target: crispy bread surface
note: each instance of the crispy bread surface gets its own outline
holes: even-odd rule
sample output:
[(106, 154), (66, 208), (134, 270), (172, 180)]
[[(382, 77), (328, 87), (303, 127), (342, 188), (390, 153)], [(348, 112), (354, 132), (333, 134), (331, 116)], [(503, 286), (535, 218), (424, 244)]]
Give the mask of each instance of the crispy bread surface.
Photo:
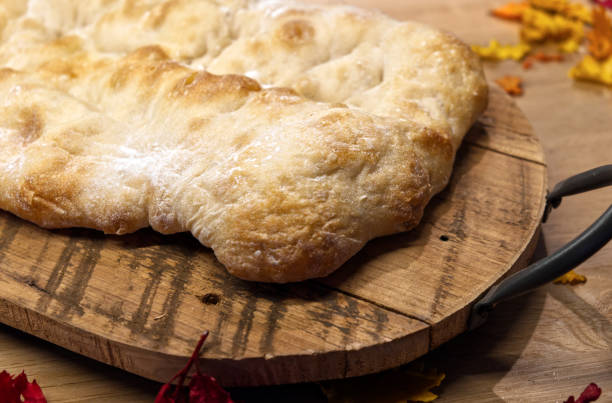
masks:
[(330, 274), (373, 238), (410, 229), (417, 225), (430, 198), (447, 184), (461, 139), (486, 106), (487, 86), (477, 57), (453, 36), (417, 23), (395, 21), (381, 14), (345, 6), (315, 6), (284, 2), (199, 0), (50, 0), (44, 1), (1, 0), (0, 5), (0, 208), (47, 228), (86, 227), (122, 235), (148, 226), (165, 234), (189, 231), (212, 250), (231, 273), (243, 279), (274, 282), (297, 281)]

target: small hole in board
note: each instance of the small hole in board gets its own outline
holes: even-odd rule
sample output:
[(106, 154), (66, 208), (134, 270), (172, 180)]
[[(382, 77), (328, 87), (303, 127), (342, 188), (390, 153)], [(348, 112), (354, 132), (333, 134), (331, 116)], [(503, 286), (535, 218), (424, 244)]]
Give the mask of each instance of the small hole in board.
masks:
[(218, 295), (213, 293), (208, 293), (200, 297), (201, 302), (208, 305), (217, 305), (220, 299)]
[(440, 240), (445, 242), (449, 240), (449, 237), (446, 235), (441, 235), (440, 238)]

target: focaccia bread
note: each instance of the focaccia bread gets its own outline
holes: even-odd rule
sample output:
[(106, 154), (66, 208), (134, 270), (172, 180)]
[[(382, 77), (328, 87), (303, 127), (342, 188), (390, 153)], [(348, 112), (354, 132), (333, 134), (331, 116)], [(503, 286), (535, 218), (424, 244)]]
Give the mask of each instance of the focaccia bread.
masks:
[(0, 0), (0, 208), (47, 228), (86, 227), (122, 235), (148, 226), (165, 234), (188, 231), (210, 248), (231, 273), (243, 279), (276, 282), (296, 281), (328, 275), (359, 250), (370, 239), (416, 227), (430, 198), (448, 183), (456, 150), (464, 135), (486, 106), (487, 87), (478, 58), (453, 36), (420, 24), (396, 21), (379, 13), (345, 6), (313, 6), (287, 2), (212, 0), (29, 0)]

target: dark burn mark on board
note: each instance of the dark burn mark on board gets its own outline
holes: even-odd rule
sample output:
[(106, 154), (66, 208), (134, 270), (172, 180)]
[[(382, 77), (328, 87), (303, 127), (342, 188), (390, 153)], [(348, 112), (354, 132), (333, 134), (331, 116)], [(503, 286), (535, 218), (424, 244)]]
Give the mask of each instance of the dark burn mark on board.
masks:
[(165, 316), (162, 317), (151, 325), (151, 329), (156, 340), (155, 347), (166, 346), (170, 338), (175, 336), (174, 331), (176, 316), (179, 306), (181, 296), (186, 286), (192, 275), (193, 267), (190, 261), (194, 251), (186, 252), (178, 263), (176, 267), (174, 267), (175, 271), (170, 287), (171, 292), (167, 295), (162, 307), (162, 311)]
[(275, 298), (270, 306), (266, 320), (265, 331), (260, 342), (260, 350), (265, 354), (270, 353), (274, 353), (273, 343), (275, 334), (278, 327), (278, 323), (283, 319), (287, 311), (287, 307), (286, 307), (283, 299), (279, 298)]
[(63, 319), (69, 319), (74, 312), (81, 316), (85, 313), (81, 305), (86, 290), (93, 273), (95, 267), (100, 257), (100, 253), (103, 247), (104, 240), (97, 237), (92, 239), (84, 239), (78, 244), (83, 251), (81, 259), (75, 269), (70, 282), (60, 294), (60, 297), (66, 301), (71, 301), (68, 303), (64, 303), (59, 315)]
[[(336, 298), (335, 297), (336, 303), (332, 306), (340, 308), (339, 309), (338, 313), (342, 313), (344, 310), (345, 319), (344, 323), (349, 326), (339, 326), (338, 328), (342, 334), (342, 345), (346, 346), (350, 341), (350, 336), (352, 333), (352, 329), (358, 326), (360, 313), (358, 307), (357, 302), (354, 298), (343, 295), (338, 294)], [(338, 305), (341, 299), (346, 305), (344, 308)]]
[[(446, 255), (444, 258), (444, 263), (442, 267), (442, 273), (438, 287), (436, 289), (431, 307), (431, 315), (435, 316), (440, 313), (439, 308), (440, 303), (448, 296), (447, 286), (453, 280), (456, 263), (459, 250), (459, 242), (448, 242), (449, 247)], [(460, 242), (466, 239), (466, 235), (463, 229), (465, 224), (465, 220), (466, 204), (465, 200), (457, 199), (457, 209), (453, 216), (453, 220), (449, 227), (449, 231), (456, 236), (456, 240)]]
[[(149, 317), (157, 290), (161, 281), (162, 273), (163, 268), (156, 265), (149, 270), (149, 279), (141, 296), (137, 310), (132, 316), (131, 321), (127, 324), (132, 334), (139, 334), (143, 333), (148, 316)], [(144, 257), (140, 255), (136, 255), (133, 260), (129, 263), (129, 267), (134, 270), (139, 266), (138, 261)]]
[[(179, 234), (161, 238), (161, 244), (140, 241), (132, 236), (126, 240), (133, 248), (133, 256), (128, 266), (131, 271), (148, 270), (148, 279), (144, 287), (137, 309), (125, 324), (133, 337), (145, 337), (152, 343), (152, 347), (157, 348), (167, 345), (170, 338), (191, 342), (175, 334), (175, 316), (179, 309), (180, 302), (186, 286), (192, 276), (193, 268), (192, 260), (198, 249), (193, 246), (193, 242), (184, 240), (184, 235)], [(161, 315), (157, 317), (147, 327), (156, 297), (161, 290), (167, 292), (161, 308)], [(171, 278), (170, 284), (164, 288), (163, 283), (164, 278)], [(154, 262), (151, 266), (143, 265), (143, 261)]]
[[(349, 341), (349, 337), (354, 334), (355, 327), (358, 326), (360, 313), (357, 306), (357, 301), (351, 297), (345, 295), (335, 291), (317, 287), (309, 289), (310, 298), (321, 304), (314, 304), (307, 312), (314, 322), (324, 325), (322, 333), (315, 335), (321, 339), (329, 343), (330, 330), (334, 329), (341, 334), (342, 339), (340, 344), (346, 345)], [(346, 302), (346, 304), (340, 304), (341, 301)], [(350, 318), (354, 319), (352, 324)]]
[(67, 268), (73, 255), (77, 249), (77, 242), (76, 238), (68, 237), (60, 256), (55, 264), (47, 281), (47, 283), (43, 288), (47, 290), (47, 294), (42, 294), (40, 299), (37, 302), (37, 308), (39, 311), (46, 312), (52, 299), (63, 280)]
[[(209, 278), (214, 289), (222, 290), (222, 297), (218, 306), (216, 322), (214, 326), (214, 331), (211, 331), (211, 340), (204, 347), (211, 350), (215, 349), (220, 351), (221, 345), (222, 335), (224, 335), (223, 327), (226, 323), (227, 319), (232, 317), (234, 297), (233, 299), (234, 287), (231, 286), (232, 282), (226, 270), (214, 257), (209, 255), (210, 260), (208, 261), (209, 265), (216, 268), (211, 274), (212, 274)], [(206, 323), (202, 326), (208, 328), (210, 324)]]
[[(223, 326), (226, 322), (226, 320), (230, 317), (231, 313), (231, 303), (227, 304), (223, 302), (223, 305), (230, 305), (226, 314), (226, 310), (220, 310), (217, 317), (217, 321), (215, 325), (214, 331), (211, 331), (211, 342), (207, 344), (207, 349), (210, 350), (215, 349), (219, 350), (221, 346), (221, 338), (223, 334)], [(207, 327), (207, 325), (204, 326)]]
[(375, 309), (374, 311), (376, 327), (376, 333), (379, 338), (382, 333), (385, 329), (385, 325), (389, 323), (389, 318), (387, 314), (387, 312), (382, 309)]
[(248, 337), (252, 327), (252, 324), (257, 301), (257, 297), (254, 292), (250, 292), (245, 295), (246, 302), (243, 308), (240, 312), (240, 317), (236, 331), (232, 340), (232, 353), (234, 357), (244, 353), (247, 347)]

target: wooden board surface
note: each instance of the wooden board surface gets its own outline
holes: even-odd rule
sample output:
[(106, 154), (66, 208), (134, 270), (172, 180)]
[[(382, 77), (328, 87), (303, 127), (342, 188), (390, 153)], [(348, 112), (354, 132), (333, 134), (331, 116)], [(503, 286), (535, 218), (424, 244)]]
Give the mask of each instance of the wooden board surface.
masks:
[(204, 351), (203, 369), (229, 386), (277, 384), (354, 376), (378, 371), (411, 361), (465, 330), (470, 303), (510, 270), (523, 265), (533, 250), (542, 211), (547, 176), (540, 147), (527, 122), (513, 102), (498, 89), (492, 88), (488, 112), (473, 129), (459, 152), (451, 185), (432, 201), (420, 226), (409, 233), (375, 240), (329, 278), (290, 285), (270, 285), (245, 282), (229, 276), (211, 252), (187, 234), (163, 236), (147, 230), (118, 238), (87, 230), (46, 231), (3, 212), (0, 216), (0, 321), (79, 353), (151, 379), (164, 381), (184, 365), (202, 330), (212, 331)]

